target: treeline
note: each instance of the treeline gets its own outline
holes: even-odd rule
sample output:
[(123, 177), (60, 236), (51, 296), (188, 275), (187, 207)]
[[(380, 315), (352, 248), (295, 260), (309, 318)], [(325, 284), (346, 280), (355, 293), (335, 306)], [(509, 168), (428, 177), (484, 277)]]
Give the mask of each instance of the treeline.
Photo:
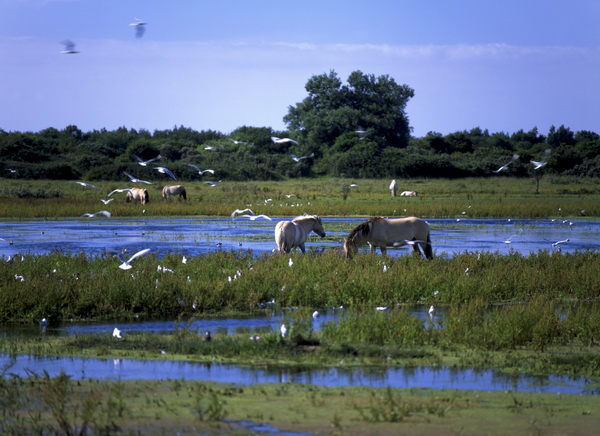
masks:
[[(386, 146), (385, 142), (366, 131), (343, 132), (332, 144), (312, 144), (309, 148), (301, 142), (274, 143), (272, 137), (286, 138), (290, 134), (265, 127), (241, 127), (227, 135), (217, 131), (197, 131), (184, 127), (153, 131), (120, 128), (114, 131), (98, 130), (84, 132), (71, 124), (62, 130), (50, 128), (37, 132), (8, 132), (0, 130), (0, 158), (3, 178), (44, 179), (127, 180), (124, 170), (142, 179), (156, 177), (155, 165), (167, 166), (180, 180), (198, 180), (198, 171), (187, 164), (193, 164), (203, 169), (214, 169), (215, 174), (209, 178), (235, 180), (278, 180), (297, 177), (327, 176), (362, 178), (394, 178), (437, 177), (450, 178), (495, 176), (494, 170), (509, 162), (515, 153), (520, 156), (498, 175), (525, 177), (534, 172), (529, 160), (547, 159), (547, 165), (540, 170), (549, 173), (588, 177), (600, 177), (600, 134), (588, 131), (572, 132), (568, 127), (551, 128), (546, 136), (534, 129), (510, 134), (489, 132), (478, 128), (446, 135), (432, 132), (423, 137), (411, 137), (405, 146)], [(134, 156), (147, 160), (158, 156), (162, 159), (141, 167)], [(292, 158), (292, 154), (301, 159), (297, 161)]]

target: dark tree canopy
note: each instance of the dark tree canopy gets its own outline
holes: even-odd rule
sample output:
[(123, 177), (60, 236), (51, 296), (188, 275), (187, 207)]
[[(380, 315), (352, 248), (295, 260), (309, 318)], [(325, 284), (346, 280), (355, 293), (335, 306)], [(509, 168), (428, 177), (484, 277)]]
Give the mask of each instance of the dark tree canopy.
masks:
[(289, 107), (289, 111), (284, 120), (292, 134), (301, 139), (308, 148), (316, 151), (333, 145), (338, 137), (348, 132), (363, 131), (383, 148), (388, 146), (397, 147), (406, 147), (410, 138), (409, 120), (405, 110), (408, 100), (414, 96), (414, 91), (406, 85), (398, 85), (395, 80), (387, 75), (377, 77), (357, 71), (351, 73), (345, 86), (334, 70), (328, 74), (317, 75), (310, 78), (305, 87), (309, 95), (301, 102)]

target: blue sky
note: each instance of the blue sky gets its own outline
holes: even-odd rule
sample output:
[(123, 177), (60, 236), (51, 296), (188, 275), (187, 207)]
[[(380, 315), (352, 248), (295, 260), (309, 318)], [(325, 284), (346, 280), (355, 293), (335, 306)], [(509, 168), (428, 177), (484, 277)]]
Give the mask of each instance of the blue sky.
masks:
[[(0, 129), (7, 131), (38, 131), (48, 127), (63, 128), (73, 123), (83, 130), (127, 128), (154, 130), (183, 126), (198, 130), (214, 129), (227, 134), (241, 125), (284, 129), (283, 116), (307, 95), (304, 86), (311, 76), (335, 70), (344, 81), (356, 69), (368, 74), (387, 75), (415, 90), (415, 97), (408, 102), (407, 111), (415, 137), (433, 131), (445, 134), (477, 127), (491, 131), (511, 133), (536, 127), (544, 135), (552, 125), (600, 132), (600, 119), (598, 115), (600, 64), (600, 2), (593, 0), (506, 0), (501, 2), (428, 0), (326, 0), (289, 2), (272, 0), (173, 0), (0, 0)], [(143, 38), (135, 38), (131, 22), (138, 17), (148, 23)], [(61, 41), (69, 39), (75, 42), (79, 55), (63, 55)]]

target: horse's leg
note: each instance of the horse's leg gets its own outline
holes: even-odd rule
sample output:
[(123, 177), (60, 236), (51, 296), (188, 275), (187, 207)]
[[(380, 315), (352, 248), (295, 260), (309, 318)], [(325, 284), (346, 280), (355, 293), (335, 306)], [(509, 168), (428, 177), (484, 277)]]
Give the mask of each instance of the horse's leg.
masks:
[(304, 243), (297, 246), (298, 247), (301, 249), (303, 255), (304, 253), (305, 255), (305, 247)]
[(382, 255), (386, 255), (387, 253), (386, 247), (387, 246), (383, 245), (379, 247), (381, 251)]

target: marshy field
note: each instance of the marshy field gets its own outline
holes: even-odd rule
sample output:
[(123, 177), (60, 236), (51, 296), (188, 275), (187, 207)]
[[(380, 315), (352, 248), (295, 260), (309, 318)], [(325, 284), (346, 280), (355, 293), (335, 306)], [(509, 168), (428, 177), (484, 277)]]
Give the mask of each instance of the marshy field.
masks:
[[(99, 433), (222, 433), (294, 432), (324, 434), (593, 434), (600, 421), (600, 253), (596, 250), (562, 251), (551, 246), (530, 253), (468, 250), (457, 246), (452, 256), (442, 254), (429, 261), (409, 254), (389, 257), (363, 253), (345, 260), (336, 247), (283, 256), (243, 249), (214, 250), (182, 260), (185, 254), (177, 251), (135, 259), (132, 270), (122, 271), (114, 257), (61, 250), (40, 254), (18, 251), (18, 242), (0, 264), (0, 318), (4, 331), (0, 344), (6, 365), (0, 383), (3, 433), (79, 433), (92, 429)], [(96, 217), (91, 220), (137, 217), (229, 217), (234, 209), (252, 208), (253, 213), (285, 218), (307, 213), (324, 217), (417, 216), (427, 219), (548, 219), (578, 226), (579, 220), (600, 220), (600, 181), (544, 176), (536, 193), (535, 180), (510, 178), (447, 180), (399, 180), (400, 190), (417, 190), (417, 198), (391, 197), (385, 180), (308, 179), (280, 182), (226, 182), (214, 187), (199, 182), (187, 185), (189, 200), (165, 202), (159, 196), (163, 185), (149, 185), (151, 201), (145, 205), (125, 203), (123, 194), (105, 205), (99, 200), (115, 189), (132, 186), (122, 182), (99, 182), (94, 189), (66, 181), (0, 180), (1, 216), (4, 222), (43, 221), (50, 227), (63, 220), (89, 220), (81, 215), (107, 209), (112, 218)], [(410, 367), (491, 369), (506, 373), (545, 377), (557, 375), (583, 378), (590, 392), (583, 395), (530, 392), (419, 388), (341, 387), (288, 383), (240, 385), (187, 380), (166, 374), (163, 380), (97, 380), (90, 373), (80, 379), (32, 367), (30, 374), (12, 373), (11, 355), (118, 359), (162, 360), (293, 368), (371, 368)], [(120, 340), (105, 332), (54, 334), (54, 328), (69, 323), (103, 323), (114, 326), (157, 319), (170, 320), (178, 327), (166, 332), (124, 331)], [(221, 317), (267, 316), (273, 312), (288, 329), (284, 338), (278, 328), (213, 332), (211, 341), (206, 341), (203, 320)], [(338, 318), (316, 324), (317, 315), (333, 308), (344, 312)], [(38, 329), (34, 334), (11, 334), (16, 328)]]

